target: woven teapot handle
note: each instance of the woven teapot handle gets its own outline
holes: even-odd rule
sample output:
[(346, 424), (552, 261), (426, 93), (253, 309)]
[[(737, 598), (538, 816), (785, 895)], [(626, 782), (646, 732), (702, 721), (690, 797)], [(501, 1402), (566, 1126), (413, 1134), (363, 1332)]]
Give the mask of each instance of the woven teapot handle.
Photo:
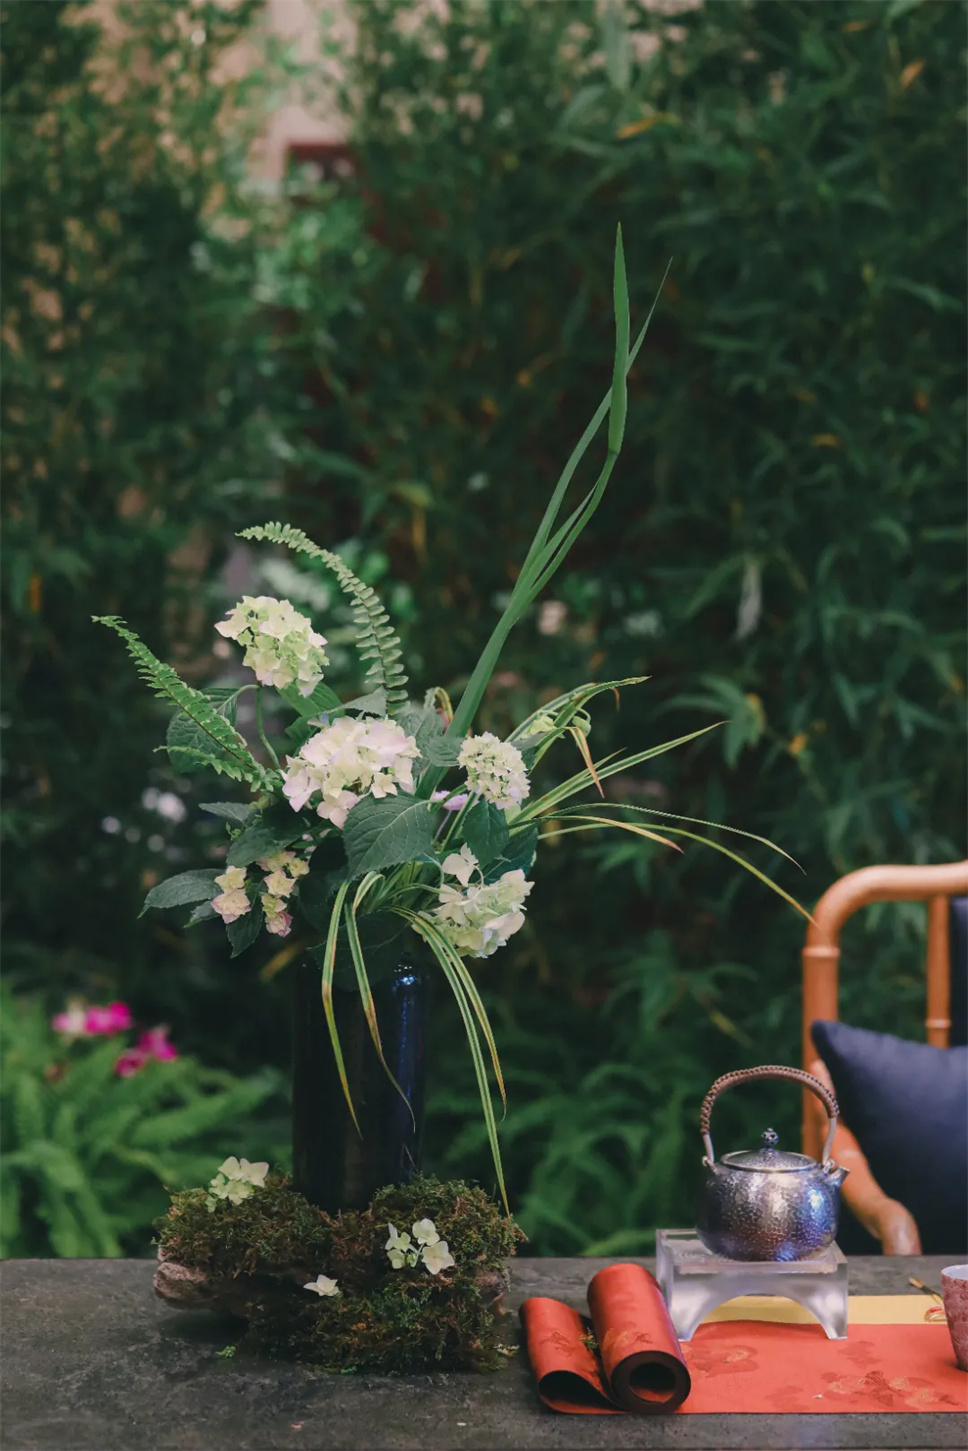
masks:
[(837, 1124), (839, 1109), (835, 1096), (819, 1079), (803, 1070), (785, 1065), (766, 1065), (727, 1073), (716, 1080), (710, 1088), (703, 1101), (700, 1114), (700, 1128), (706, 1152), (706, 1162), (710, 1165), (715, 1162), (710, 1130), (711, 1111), (715, 1100), (722, 1091), (742, 1083), (764, 1078), (784, 1079), (800, 1083), (814, 1093), (821, 1101), (828, 1115), (828, 1129), (822, 1152), (822, 1163), (825, 1167), (830, 1161), (830, 1152)]

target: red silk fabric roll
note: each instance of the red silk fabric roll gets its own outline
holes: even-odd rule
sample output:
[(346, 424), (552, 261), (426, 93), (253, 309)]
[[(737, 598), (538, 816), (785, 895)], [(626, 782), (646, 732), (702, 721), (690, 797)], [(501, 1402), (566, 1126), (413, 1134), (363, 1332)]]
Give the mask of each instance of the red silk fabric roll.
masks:
[[(586, 1414), (633, 1413), (645, 1415), (675, 1411), (690, 1393), (690, 1376), (657, 1281), (642, 1265), (616, 1263), (598, 1272), (588, 1288), (590, 1323), (569, 1307), (550, 1298), (536, 1297), (524, 1302), (521, 1313), (530, 1357), (542, 1400), (554, 1410)], [(598, 1346), (597, 1356), (589, 1344), (592, 1330)]]

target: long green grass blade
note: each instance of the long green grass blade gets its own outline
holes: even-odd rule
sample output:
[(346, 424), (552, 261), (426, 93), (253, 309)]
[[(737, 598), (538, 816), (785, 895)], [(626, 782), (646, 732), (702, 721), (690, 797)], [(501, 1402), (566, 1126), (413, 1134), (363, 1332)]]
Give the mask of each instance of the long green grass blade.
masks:
[[(621, 235), (617, 235), (613, 289), (616, 303), (616, 353), (612, 384), (565, 466), (527, 553), (510, 600), (474, 668), (449, 728), (459, 735), (470, 727), (509, 632), (561, 565), (567, 553), (598, 506), (615, 463), (624, 432), (626, 378), (646, 334), (668, 272), (668, 267), (634, 348), (629, 352), (628, 294)], [(553, 538), (549, 538), (575, 471), (611, 407), (618, 408), (619, 422), (610, 427), (608, 456), (595, 486)], [(429, 783), (432, 790), (439, 779), (439, 771)], [(619, 441), (613, 449), (613, 437)]]
[(573, 718), (575, 713), (597, 695), (610, 690), (616, 693), (623, 687), (646, 682), (650, 677), (642, 676), (603, 682), (588, 682), (537, 708), (516, 727), (507, 738), (512, 743), (519, 742), (538, 718), (547, 715), (554, 716), (564, 726)]
[(321, 983), (321, 990), (324, 1013), (336, 1064), (345, 1099), (357, 1133), (362, 1137), (350, 1091), (333, 1007), (333, 985), (339, 925), (345, 899), (351, 883), (343, 882), (337, 891), (330, 917), (324, 954)]
[(352, 903), (344, 908), (344, 919), (360, 997), (371, 1038), (384, 1071), (406, 1105), (415, 1126), (413, 1110), (408, 1098), (386, 1061), (380, 1036), (375, 1003), (365, 964), (356, 916), (358, 908), (373, 885), (383, 879), (379, 873), (370, 872), (362, 880)]
[(497, 1126), (487, 1078), (486, 1068), (477, 1033), (474, 1017), (459, 976), (455, 971), (449, 957), (451, 946), (427, 916), (402, 910), (400, 914), (408, 919), (416, 932), (427, 942), (438, 961), (456, 1000), (463, 1022), (472, 1058), (484, 1115), (486, 1130), (502, 1199), (506, 1212), (510, 1214), (499, 1144)]
[[(797, 860), (769, 839), (733, 826), (653, 808), (637, 806), (622, 802), (601, 802), (596, 804), (596, 810), (634, 811), (638, 813), (701, 825), (743, 836), (767, 847), (781, 855), (802, 870), (804, 870)], [(556, 814), (565, 817), (584, 810), (581, 806), (562, 807)]]
[(690, 832), (682, 828), (663, 827), (669, 834), (686, 838), (707, 846), (724, 855), (749, 872), (767, 886), (810, 922), (814, 921), (813, 917), (799, 902), (759, 869), (745, 858), (719, 843), (695, 833)]
[(569, 827), (559, 828), (541, 833), (539, 840), (569, 834), (573, 831), (616, 828), (629, 831), (681, 852), (682, 849), (673, 842), (655, 832), (632, 823), (592, 816), (583, 816), (571, 815), (566, 819), (592, 824), (573, 828)]
[[(548, 792), (524, 808), (514, 821), (514, 827), (519, 830), (540, 815), (546, 814), (560, 803), (593, 783), (588, 771), (584, 770)], [(718, 727), (723, 722), (716, 722), (711, 725), (651, 748), (612, 760), (607, 757), (595, 764), (599, 778), (604, 779), (689, 742)]]

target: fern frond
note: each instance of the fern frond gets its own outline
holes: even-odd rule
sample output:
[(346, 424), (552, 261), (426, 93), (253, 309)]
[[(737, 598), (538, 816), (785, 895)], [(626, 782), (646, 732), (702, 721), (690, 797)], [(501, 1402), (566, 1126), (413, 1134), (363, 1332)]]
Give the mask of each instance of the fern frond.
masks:
[(388, 713), (393, 716), (407, 704), (407, 676), (400, 663), (402, 656), (401, 644), (390, 623), (390, 618), (376, 593), (352, 572), (338, 554), (317, 546), (301, 530), (276, 522), (270, 522), (263, 526), (256, 526), (240, 531), (239, 538), (280, 543), (296, 552), (321, 560), (333, 571), (341, 588), (352, 600), (352, 615), (358, 631), (357, 646), (361, 659), (371, 662), (366, 675), (367, 682), (375, 688), (382, 687), (386, 694)]
[[(142, 678), (156, 694), (172, 701), (219, 749), (239, 772), (225, 770), (236, 779), (245, 781), (256, 790), (264, 786), (266, 773), (251, 755), (242, 736), (203, 693), (184, 683), (173, 668), (157, 659), (133, 631), (128, 629), (120, 618), (113, 616), (92, 616), (93, 621), (106, 625), (121, 636)], [(219, 763), (214, 756), (210, 763), (217, 771)]]

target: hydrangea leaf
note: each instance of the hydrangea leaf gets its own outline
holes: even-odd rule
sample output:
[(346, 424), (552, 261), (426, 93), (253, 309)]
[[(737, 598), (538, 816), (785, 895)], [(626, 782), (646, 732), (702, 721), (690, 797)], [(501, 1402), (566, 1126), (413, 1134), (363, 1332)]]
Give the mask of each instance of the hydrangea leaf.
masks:
[(232, 948), (231, 957), (236, 957), (254, 943), (264, 924), (264, 914), (260, 901), (254, 901), (248, 913), (228, 924), (226, 929), (229, 942)]
[(461, 824), (464, 839), (480, 865), (484, 867), (503, 852), (509, 841), (509, 832), (504, 813), (492, 803), (479, 798), (468, 810)]
[(184, 872), (170, 878), (150, 890), (146, 898), (140, 916), (150, 908), (166, 908), (200, 902), (208, 902), (220, 893), (214, 879), (219, 873), (218, 869), (198, 869)]
[(214, 803), (200, 803), (200, 809), (210, 814), (221, 818), (235, 825), (244, 827), (251, 819), (257, 809), (253, 806), (234, 802), (216, 802)]
[(287, 848), (303, 833), (304, 825), (300, 818), (293, 813), (291, 825), (284, 827), (263, 821), (254, 826), (248, 827), (231, 843), (227, 856), (228, 866), (246, 867), (262, 858), (267, 857)]
[(406, 795), (397, 795), (378, 800), (364, 798), (348, 814), (343, 831), (351, 877), (388, 866), (419, 859), (432, 851), (435, 815), (429, 803)]

